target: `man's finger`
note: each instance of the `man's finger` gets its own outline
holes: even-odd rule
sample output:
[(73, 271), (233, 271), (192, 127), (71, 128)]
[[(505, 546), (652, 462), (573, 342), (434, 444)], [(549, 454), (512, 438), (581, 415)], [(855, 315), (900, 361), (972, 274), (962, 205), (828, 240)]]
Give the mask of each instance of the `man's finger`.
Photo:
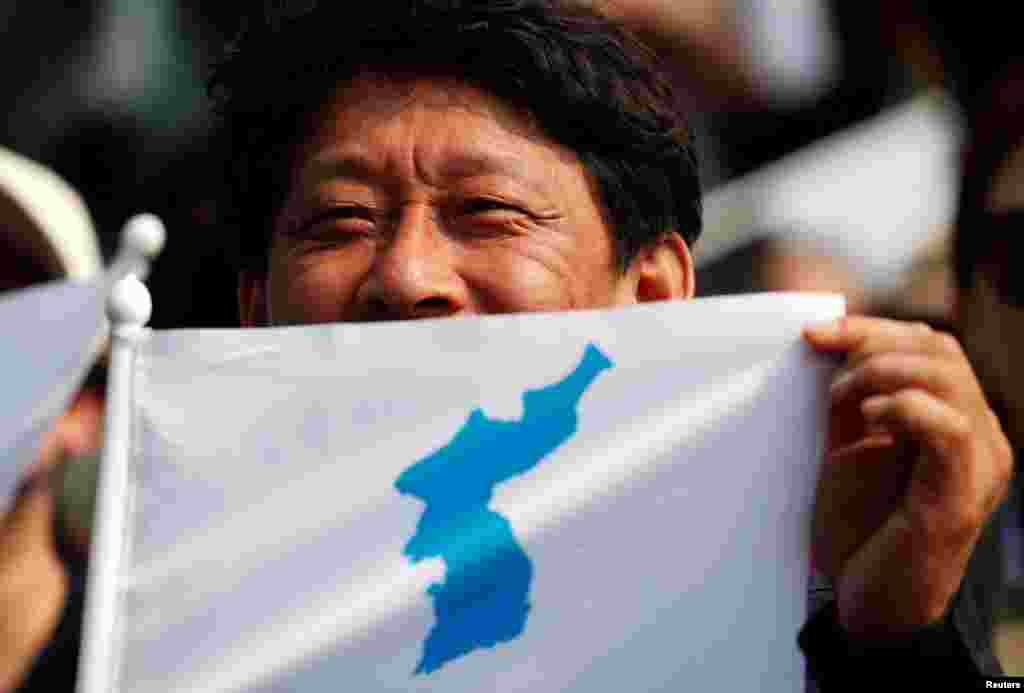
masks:
[(807, 327), (804, 331), (805, 338), (812, 347), (819, 351), (830, 353), (845, 353), (851, 366), (874, 354), (888, 352), (910, 352), (947, 357), (962, 353), (956, 340), (950, 335), (935, 330), (926, 324), (919, 322), (914, 323), (861, 316), (847, 316), (837, 320)]
[(947, 400), (960, 400), (967, 396), (962, 381), (973, 384), (970, 374), (947, 363), (931, 357), (908, 353), (889, 352), (874, 355), (853, 366), (847, 366), (840, 370), (833, 381), (830, 392), (833, 405), (840, 405), (883, 394), (891, 394), (903, 389), (921, 389)]
[(972, 462), (977, 456), (971, 449), (973, 442), (970, 422), (961, 412), (930, 393), (916, 389), (906, 389), (893, 394), (870, 397), (862, 403), (861, 408), (867, 421), (872, 424), (883, 424), (895, 432), (908, 436), (932, 454), (923, 454), (919, 459), (913, 477), (927, 486), (930, 498), (941, 499), (944, 504), (956, 504), (963, 499), (965, 493), (976, 493), (983, 490), (976, 488), (971, 477)]

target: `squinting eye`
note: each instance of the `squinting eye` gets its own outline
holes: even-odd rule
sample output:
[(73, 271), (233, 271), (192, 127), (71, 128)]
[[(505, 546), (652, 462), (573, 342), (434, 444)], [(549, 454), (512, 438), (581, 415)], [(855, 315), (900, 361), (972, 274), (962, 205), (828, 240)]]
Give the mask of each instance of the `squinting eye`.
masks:
[(293, 235), (300, 237), (318, 237), (328, 235), (332, 233), (351, 233), (358, 234), (367, 233), (373, 230), (375, 220), (373, 211), (366, 207), (354, 206), (339, 206), (319, 211), (299, 226)]
[(469, 201), (462, 207), (462, 212), (469, 215), (493, 213), (504, 213), (528, 216), (528, 212), (514, 205), (501, 201), (488, 198), (478, 198)]
[(452, 211), (456, 212), (450, 220), (454, 232), (465, 234), (466, 238), (486, 239), (509, 238), (527, 232), (536, 217), (524, 208), (502, 200), (488, 197), (465, 199)]

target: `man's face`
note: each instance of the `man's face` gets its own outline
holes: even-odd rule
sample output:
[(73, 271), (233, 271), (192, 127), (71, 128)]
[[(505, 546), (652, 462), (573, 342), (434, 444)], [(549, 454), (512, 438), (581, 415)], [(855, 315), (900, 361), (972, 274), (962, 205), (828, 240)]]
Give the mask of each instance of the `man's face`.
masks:
[[(1019, 356), (1024, 353), (1024, 308), (1009, 305), (998, 296), (992, 263), (981, 262), (976, 269), (972, 288), (961, 291), (958, 297), (958, 320), (965, 348), (992, 402), (1005, 413), (1004, 424), (1013, 445), (1018, 448), (1024, 446), (1024, 363)], [(1008, 156), (996, 175), (986, 200), (989, 211), (998, 212), (1024, 208), (1024, 143)], [(1010, 262), (1009, 271), (1019, 271), (1014, 265), (1018, 258), (1001, 258), (1002, 263)]]
[(242, 274), (239, 293), (242, 322), (246, 325), (364, 321), (602, 307), (650, 300), (693, 296), (692, 264), (683, 240), (674, 232), (640, 254), (624, 273), (618, 269), (611, 230), (594, 182), (572, 151), (545, 137), (526, 115), (481, 90), (447, 79), (393, 80), (369, 74), (339, 88), (319, 115), (311, 136), (298, 148), (288, 193), (273, 223), (267, 275)]

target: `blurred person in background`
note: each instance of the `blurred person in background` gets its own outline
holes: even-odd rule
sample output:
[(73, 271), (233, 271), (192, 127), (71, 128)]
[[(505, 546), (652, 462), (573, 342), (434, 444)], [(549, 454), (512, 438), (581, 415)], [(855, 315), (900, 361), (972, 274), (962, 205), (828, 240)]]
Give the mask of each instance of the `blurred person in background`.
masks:
[[(957, 327), (970, 358), (1017, 452), (1024, 448), (1024, 376), (1019, 357), (1024, 345), (1024, 276), (1016, 264), (1024, 254), (1024, 74), (1024, 58), (1003, 66), (991, 76), (986, 85), (974, 88), (968, 116), (972, 123), (972, 136), (964, 156), (963, 188), (954, 246), (957, 289), (954, 311)], [(1014, 479), (1004, 532), (1009, 606), (1019, 612), (1024, 604), (1024, 522), (1022, 515), (1024, 482), (1019, 470)]]
[[(663, 54), (678, 83), (704, 113), (697, 121), (705, 190), (705, 231), (697, 251), (701, 295), (779, 289), (839, 291), (847, 295), (851, 312), (871, 312), (883, 300), (885, 316), (922, 317), (917, 304), (938, 299), (924, 296), (920, 263), (914, 264), (931, 236), (950, 232), (955, 212), (961, 125), (955, 105), (940, 87), (961, 80), (942, 66), (933, 24), (928, 5), (915, 0), (845, 3), (828, 0), (798, 0), (792, 3), (722, 0), (681, 3), (670, 0), (611, 0), (612, 11), (638, 30)], [(915, 306), (892, 313), (914, 276)], [(735, 277), (743, 263), (748, 263), (749, 278)]]
[[(1014, 448), (1016, 460), (1024, 444), (1024, 381), (1014, 364), (1024, 342), (1024, 321), (1014, 264), (1024, 246), (1019, 245), (1024, 227), (1019, 216), (1024, 205), (1024, 58), (1019, 48), (1019, 25), (1013, 3), (988, 3), (981, 7), (962, 3), (930, 3), (900, 0), (905, 26), (916, 26), (917, 41), (902, 40), (906, 49), (929, 55), (940, 80), (956, 98), (963, 111), (967, 135), (961, 158), (960, 192), (950, 255), (952, 295), (948, 314)], [(997, 621), (996, 642), (1011, 674), (1024, 674), (1024, 640), (1019, 631), (1024, 605), (1024, 478), (1019, 469), (1014, 474), (1009, 499), (987, 528), (992, 550), (978, 561), (989, 566), (982, 571), (999, 576), (998, 583), (989, 578), (974, 589), (977, 602)], [(998, 585), (1005, 583), (1008, 589), (1000, 595)]]
[[(0, 519), (0, 691), (71, 691), (74, 685), (81, 628), (81, 612), (96, 456), (101, 443), (105, 364), (94, 365), (68, 407), (44, 439), (37, 459), (29, 466), (12, 505)], [(99, 248), (88, 213), (72, 191), (51, 172), (0, 147), (0, 302), (8, 292), (56, 279), (87, 279), (102, 270)], [(9, 330), (27, 326), (7, 326)]]
[[(943, 85), (956, 99), (963, 114), (965, 136), (960, 155), (957, 207), (948, 231), (937, 229), (931, 242), (922, 248), (901, 295), (891, 294), (870, 308), (875, 313), (924, 321), (956, 332), (1017, 455), (1024, 445), (1024, 373), (1017, 365), (1017, 356), (1024, 347), (1024, 287), (1014, 264), (1024, 249), (1024, 60), (1018, 47), (1019, 31), (1012, 4), (990, 3), (983, 6), (902, 0), (888, 4), (892, 19), (885, 31), (887, 41), (924, 82)], [(991, 519), (974, 554), (964, 592), (976, 603), (979, 620), (964, 641), (977, 641), (991, 633), (1000, 618), (1020, 618), (1024, 606), (1024, 478), (1018, 469), (1014, 474), (1008, 501)], [(1024, 674), (1024, 648), (1008, 646), (1018, 654), (1007, 668), (1014, 674)]]

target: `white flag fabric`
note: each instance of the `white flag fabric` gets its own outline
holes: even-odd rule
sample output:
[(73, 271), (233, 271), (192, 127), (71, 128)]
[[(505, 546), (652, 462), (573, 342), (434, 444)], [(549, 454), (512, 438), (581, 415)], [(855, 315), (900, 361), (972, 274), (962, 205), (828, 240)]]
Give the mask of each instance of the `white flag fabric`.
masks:
[(290, 328), (150, 332), (139, 342), (134, 362), (128, 497), (100, 501), (126, 504), (128, 522), (117, 569), (114, 632), (86, 635), (112, 639), (111, 690), (127, 693), (462, 691), (530, 691), (803, 690), (804, 664), (795, 639), (806, 616), (811, 506), (824, 440), (827, 385), (834, 363), (810, 350), (799, 335), (803, 325), (840, 316), (844, 301), (836, 296), (779, 294), (642, 305), (606, 311)]
[(105, 287), (101, 278), (90, 282), (71, 280), (57, 281), (0, 294), (0, 319), (4, 332), (0, 345), (0, 361), (3, 365), (3, 384), (0, 390), (0, 503), (8, 502), (23, 471), (37, 458), (42, 437), (68, 405), (72, 396), (97, 356), (106, 334), (106, 320), (104, 316)]

